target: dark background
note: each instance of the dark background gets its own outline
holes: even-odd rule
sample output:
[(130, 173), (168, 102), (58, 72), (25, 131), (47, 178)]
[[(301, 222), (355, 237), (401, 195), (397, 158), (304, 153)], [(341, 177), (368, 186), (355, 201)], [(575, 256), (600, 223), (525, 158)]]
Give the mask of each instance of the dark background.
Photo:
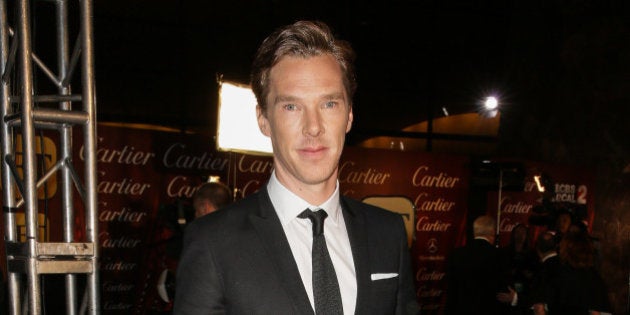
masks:
[[(630, 173), (629, 123), (630, 105), (630, 1), (624, 0), (540, 0), (361, 1), (357, 0), (294, 1), (290, 0), (251, 1), (161, 0), (94, 0), (94, 24), (98, 119), (104, 121), (158, 124), (216, 134), (217, 75), (222, 75), (224, 80), (248, 84), (250, 65), (254, 52), (265, 36), (278, 27), (300, 19), (316, 19), (329, 23), (340, 37), (351, 42), (357, 52), (358, 89), (354, 101), (355, 123), (348, 139), (351, 146), (373, 135), (387, 135), (431, 118), (441, 118), (445, 107), (451, 115), (476, 112), (482, 99), (491, 94), (498, 96), (502, 104), (500, 130), (495, 142), (497, 155), (598, 167), (603, 164), (615, 174)], [(46, 1), (33, 1), (32, 9), (37, 33), (34, 37), (35, 52), (54, 66), (54, 55), (49, 52), (54, 46), (54, 5)], [(72, 39), (76, 34), (76, 27), (70, 30)], [(45, 91), (45, 83), (37, 87)]]
[(248, 84), (249, 67), (256, 48), (266, 35), (279, 26), (304, 18), (326, 21), (343, 38), (349, 40), (357, 51), (359, 89), (355, 98), (355, 125), (349, 139), (351, 144), (378, 130), (398, 130), (432, 117), (440, 117), (444, 106), (452, 114), (476, 111), (479, 101), (492, 92), (499, 95), (503, 105), (498, 154), (589, 165), (606, 161), (619, 172), (628, 165), (630, 128), (628, 123), (630, 96), (630, 1), (470, 1), (363, 1), (355, 0), (333, 1), (197, 1), (96, 0), (94, 13), (98, 110), (100, 120), (155, 123), (183, 128), (203, 128), (211, 134), (216, 126), (217, 74), (224, 74), (224, 79)]

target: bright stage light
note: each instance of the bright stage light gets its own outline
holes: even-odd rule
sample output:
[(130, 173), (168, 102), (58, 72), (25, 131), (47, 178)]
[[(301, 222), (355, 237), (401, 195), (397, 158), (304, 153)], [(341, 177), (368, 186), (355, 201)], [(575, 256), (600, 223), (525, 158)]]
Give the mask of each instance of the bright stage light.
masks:
[(494, 118), (497, 114), (499, 111), (500, 104), (497, 96), (488, 96), (484, 99), (479, 101), (478, 106), (478, 113), (483, 117), (490, 118)]
[(487, 111), (488, 110), (495, 110), (497, 109), (499, 104), (497, 98), (493, 96), (489, 96), (491, 97), (487, 97), (485, 102), (484, 105)]
[(272, 150), (271, 142), (269, 138), (262, 134), (258, 126), (256, 116), (256, 109), (257, 101), (251, 89), (246, 86), (242, 86), (231, 83), (223, 82), (220, 87), (219, 92), (220, 97), (219, 102), (219, 106), (217, 144), (218, 149), (224, 151), (232, 151), (256, 154), (270, 154)]
[(218, 183), (222, 182), (220, 180), (220, 176), (212, 175), (208, 177), (207, 182), (208, 183)]
[(541, 177), (540, 175), (536, 175), (533, 177), (536, 184), (537, 188), (539, 192), (545, 192), (545, 188), (543, 184), (540, 182), (542, 182)]

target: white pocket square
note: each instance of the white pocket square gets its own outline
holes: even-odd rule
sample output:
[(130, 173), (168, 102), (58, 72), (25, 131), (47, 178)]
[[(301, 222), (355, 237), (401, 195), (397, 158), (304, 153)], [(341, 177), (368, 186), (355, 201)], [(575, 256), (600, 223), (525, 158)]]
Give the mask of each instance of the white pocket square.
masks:
[(393, 278), (398, 276), (398, 273), (374, 273), (372, 274), (371, 275), (371, 280), (374, 281), (378, 280), (387, 279)]

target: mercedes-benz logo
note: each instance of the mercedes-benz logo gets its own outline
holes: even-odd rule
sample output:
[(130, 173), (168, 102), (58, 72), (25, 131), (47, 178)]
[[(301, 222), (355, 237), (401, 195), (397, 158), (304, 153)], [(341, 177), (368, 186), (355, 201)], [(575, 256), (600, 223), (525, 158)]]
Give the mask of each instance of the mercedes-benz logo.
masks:
[(434, 254), (438, 251), (438, 242), (436, 238), (430, 238), (427, 242), (427, 246), (429, 253)]

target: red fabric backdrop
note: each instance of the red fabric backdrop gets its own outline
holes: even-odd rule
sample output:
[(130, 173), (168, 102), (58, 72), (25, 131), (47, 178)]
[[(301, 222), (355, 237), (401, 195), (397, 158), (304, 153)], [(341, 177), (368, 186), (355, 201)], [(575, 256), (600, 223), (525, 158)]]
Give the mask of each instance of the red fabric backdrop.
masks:
[[(176, 268), (180, 250), (183, 227), (191, 218), (190, 198), (197, 187), (210, 176), (220, 176), (221, 180), (234, 188), (239, 198), (252, 193), (265, 183), (273, 169), (272, 157), (215, 151), (213, 139), (199, 134), (100, 123), (98, 130), (98, 158), (99, 238), (101, 253), (102, 314), (125, 314), (158, 313), (168, 311), (172, 305), (160, 298), (156, 289), (159, 277), (164, 270)], [(451, 249), (465, 243), (471, 176), (471, 161), (464, 156), (353, 148), (346, 148), (340, 161), (339, 172), (340, 187), (343, 194), (401, 213), (407, 225), (418, 296), (425, 314), (440, 314), (446, 293), (445, 262)], [(526, 163), (528, 172), (523, 191), (502, 191), (501, 242), (506, 243), (513, 224), (527, 220), (534, 206), (540, 204), (541, 197), (529, 180), (532, 172), (543, 170), (559, 184), (556, 198), (583, 204), (587, 207), (589, 222), (594, 216), (590, 174), (565, 167)], [(61, 240), (61, 213), (51, 210), (48, 215), (50, 240)], [(486, 212), (496, 215), (498, 197), (496, 191), (489, 191)], [(77, 193), (77, 227), (83, 224), (82, 207)], [(48, 204), (58, 204), (59, 197), (58, 188), (48, 200)], [(74, 160), (83, 160), (82, 147), (75, 149)], [(81, 135), (75, 131), (75, 143), (82, 143)]]

